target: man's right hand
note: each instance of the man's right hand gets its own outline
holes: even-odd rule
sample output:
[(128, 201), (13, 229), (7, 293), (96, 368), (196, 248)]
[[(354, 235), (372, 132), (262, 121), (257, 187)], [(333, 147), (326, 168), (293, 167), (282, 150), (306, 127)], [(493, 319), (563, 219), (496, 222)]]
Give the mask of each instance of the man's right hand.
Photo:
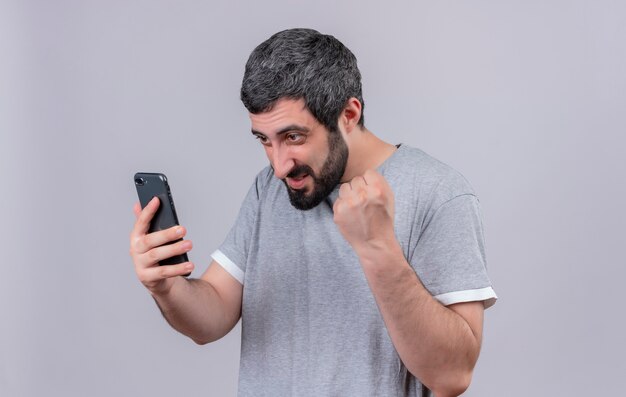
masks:
[(187, 230), (182, 226), (175, 226), (168, 229), (148, 234), (150, 222), (159, 207), (159, 199), (154, 197), (142, 211), (140, 205), (136, 203), (133, 210), (137, 219), (130, 235), (130, 254), (134, 263), (136, 273), (139, 279), (153, 295), (165, 295), (169, 292), (177, 277), (190, 273), (194, 267), (193, 263), (189, 262), (173, 265), (159, 266), (159, 261), (190, 251), (193, 243), (189, 240), (183, 240), (173, 244), (163, 245), (169, 242), (177, 240), (185, 236)]

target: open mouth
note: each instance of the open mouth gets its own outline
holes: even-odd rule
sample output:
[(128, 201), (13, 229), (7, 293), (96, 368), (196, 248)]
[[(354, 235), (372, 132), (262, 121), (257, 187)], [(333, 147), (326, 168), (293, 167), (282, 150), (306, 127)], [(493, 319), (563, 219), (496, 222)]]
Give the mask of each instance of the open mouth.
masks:
[(296, 177), (291, 177), (286, 178), (288, 184), (290, 188), (294, 190), (298, 190), (303, 188), (309, 176), (308, 174), (303, 174)]

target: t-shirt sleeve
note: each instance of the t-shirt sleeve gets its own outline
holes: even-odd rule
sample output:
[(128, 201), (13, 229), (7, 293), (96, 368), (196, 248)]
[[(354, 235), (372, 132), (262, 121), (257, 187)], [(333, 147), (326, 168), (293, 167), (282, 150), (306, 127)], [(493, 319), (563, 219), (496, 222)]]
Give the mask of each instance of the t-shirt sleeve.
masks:
[(211, 257), (231, 275), (242, 284), (244, 284), (245, 272), (250, 245), (253, 240), (253, 234), (257, 219), (259, 208), (259, 202), (263, 181), (263, 172), (256, 177), (255, 181), (250, 188), (242, 204), (235, 223), (227, 235), (224, 241), (216, 251), (211, 254)]
[(434, 297), (444, 305), (449, 305), (462, 302), (483, 301), (486, 308), (492, 306), (497, 298), (486, 271), (486, 263), (484, 237), (478, 199), (473, 193), (463, 193), (455, 196), (436, 206), (422, 230), (410, 262), (424, 285)]

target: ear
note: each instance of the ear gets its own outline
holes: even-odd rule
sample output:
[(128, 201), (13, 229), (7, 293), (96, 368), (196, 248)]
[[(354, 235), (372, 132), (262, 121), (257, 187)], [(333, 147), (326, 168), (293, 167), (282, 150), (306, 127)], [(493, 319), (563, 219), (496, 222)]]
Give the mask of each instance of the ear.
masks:
[(354, 129), (358, 127), (358, 122), (361, 118), (362, 106), (359, 100), (355, 97), (351, 97), (348, 101), (342, 112), (340, 116), (339, 123), (344, 129), (345, 133), (351, 133)]

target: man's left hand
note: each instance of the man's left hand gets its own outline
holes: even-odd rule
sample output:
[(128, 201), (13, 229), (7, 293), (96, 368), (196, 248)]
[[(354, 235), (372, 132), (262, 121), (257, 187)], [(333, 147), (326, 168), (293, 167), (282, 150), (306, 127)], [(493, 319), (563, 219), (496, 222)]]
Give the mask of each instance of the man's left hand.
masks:
[(342, 234), (358, 255), (364, 250), (371, 248), (378, 249), (387, 247), (396, 242), (394, 230), (394, 197), (393, 192), (384, 177), (374, 170), (368, 170), (361, 176), (357, 176), (350, 181), (341, 185), (338, 198), (334, 205), (334, 221)]

